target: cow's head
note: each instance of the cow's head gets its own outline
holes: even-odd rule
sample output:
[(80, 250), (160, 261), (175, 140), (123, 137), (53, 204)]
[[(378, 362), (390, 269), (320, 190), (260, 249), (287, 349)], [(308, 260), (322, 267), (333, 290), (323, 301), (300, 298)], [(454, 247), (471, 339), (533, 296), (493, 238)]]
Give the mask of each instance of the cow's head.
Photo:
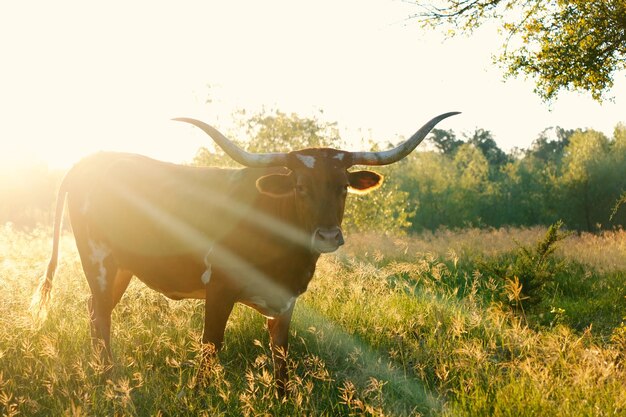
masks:
[(379, 187), (384, 177), (374, 171), (347, 171), (353, 165), (385, 165), (393, 163), (407, 156), (426, 136), (438, 122), (459, 112), (449, 112), (433, 118), (421, 128), (409, 139), (393, 149), (379, 152), (349, 152), (327, 148), (315, 149), (307, 149), (286, 153), (251, 154), (243, 150), (212, 127), (198, 120), (185, 118), (175, 119), (193, 124), (209, 134), (220, 147), (234, 160), (248, 167), (265, 167), (280, 166), (289, 168), (289, 172), (285, 174), (269, 174), (258, 179), (257, 188), (261, 193), (277, 198), (294, 198), (299, 227), (310, 236), (310, 249), (320, 253), (333, 252), (344, 243), (341, 227), (344, 211), (347, 192), (366, 193)]
[(351, 153), (332, 149), (307, 149), (288, 153), (286, 166), (291, 170), (288, 174), (269, 174), (258, 179), (257, 187), (261, 193), (276, 197), (290, 197), (294, 199), (299, 226), (311, 236), (311, 247), (319, 253), (332, 252), (344, 243), (341, 227), (344, 211), (347, 192), (365, 193), (378, 187), (382, 182), (382, 175), (371, 171), (357, 171), (349, 172)]

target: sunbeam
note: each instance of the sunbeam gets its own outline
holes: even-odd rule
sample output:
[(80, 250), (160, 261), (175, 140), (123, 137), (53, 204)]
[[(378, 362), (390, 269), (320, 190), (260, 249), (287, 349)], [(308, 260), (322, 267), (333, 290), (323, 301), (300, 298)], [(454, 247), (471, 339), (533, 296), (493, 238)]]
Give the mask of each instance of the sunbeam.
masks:
[[(161, 226), (178, 241), (185, 243), (187, 247), (197, 248), (195, 255), (198, 262), (205, 262), (206, 255), (210, 253), (210, 260), (218, 260), (220, 266), (227, 268), (230, 277), (235, 280), (237, 285), (252, 285), (256, 288), (262, 289), (267, 299), (289, 299), (295, 295), (280, 285), (242, 258), (206, 235), (200, 231), (195, 229), (182, 219), (173, 215), (144, 199), (122, 184), (117, 184), (111, 189), (152, 221)], [(299, 237), (302, 233), (295, 233), (294, 228), (278, 220), (271, 218), (275, 227), (271, 231), (287, 238)], [(224, 195), (215, 195), (215, 200), (210, 201), (224, 207), (232, 208), (240, 213), (250, 214), (247, 209)], [(210, 191), (205, 189), (205, 194), (200, 198), (208, 200)], [(252, 217), (256, 224), (259, 220)], [(197, 282), (201, 281), (200, 275)]]
[(389, 382), (392, 391), (401, 394), (401, 404), (411, 410), (417, 409), (434, 411), (441, 410), (443, 405), (436, 393), (428, 389), (425, 385), (394, 368), (390, 360), (379, 353), (355, 336), (348, 333), (338, 325), (321, 314), (316, 310), (308, 306), (306, 302), (299, 302), (298, 307), (297, 318), (294, 322), (294, 326), (303, 333), (312, 326), (323, 330), (328, 339), (324, 350), (334, 352), (333, 354), (342, 357), (348, 358), (357, 351), (360, 358), (366, 366), (358, 371), (362, 376), (361, 380), (372, 377)]

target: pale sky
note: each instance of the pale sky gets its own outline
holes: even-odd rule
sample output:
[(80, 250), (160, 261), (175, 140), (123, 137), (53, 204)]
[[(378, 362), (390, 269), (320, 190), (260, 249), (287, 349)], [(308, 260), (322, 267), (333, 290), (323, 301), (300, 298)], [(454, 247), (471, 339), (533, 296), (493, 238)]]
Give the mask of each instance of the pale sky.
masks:
[(209, 138), (185, 125), (169, 121), (174, 117), (195, 117), (228, 131), (233, 110), (240, 109), (255, 112), (264, 106), (309, 117), (322, 109), (325, 120), (338, 122), (348, 139), (358, 140), (365, 136), (385, 142), (408, 136), (433, 116), (446, 111), (463, 111), (462, 115), (443, 121), (439, 127), (467, 133), (478, 127), (491, 130), (501, 148), (528, 147), (544, 128), (557, 125), (566, 128), (594, 128), (610, 135), (617, 122), (626, 122), (626, 74), (617, 74), (613, 101), (599, 105), (586, 95), (566, 93), (549, 107), (532, 93), (533, 82), (521, 80), (502, 81), (502, 71), (492, 65), (491, 56), (502, 42), (493, 28), (485, 28), (469, 38), (445, 40), (440, 33), (424, 31), (416, 21), (405, 19), (417, 9), (400, 0), (334, 0), (194, 1), (172, 2), (115, 1), (99, 2), (58, 0), (53, 2), (36, 1), (0, 2), (0, 164), (7, 165), (36, 160), (55, 166), (68, 166), (85, 155), (100, 150), (130, 151), (176, 162), (191, 160), (199, 146), (209, 144)]

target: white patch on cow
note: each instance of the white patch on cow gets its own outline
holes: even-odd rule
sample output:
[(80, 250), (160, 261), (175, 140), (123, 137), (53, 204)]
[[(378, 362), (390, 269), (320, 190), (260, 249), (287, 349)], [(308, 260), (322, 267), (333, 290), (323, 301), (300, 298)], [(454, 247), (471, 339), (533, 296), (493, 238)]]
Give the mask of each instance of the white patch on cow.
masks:
[(277, 317), (286, 312), (290, 309), (297, 298), (297, 296), (293, 296), (286, 300), (279, 300), (280, 304), (276, 305), (269, 305), (267, 300), (259, 295), (256, 295), (249, 298), (249, 303), (262, 314), (266, 317), (271, 318)]
[(262, 298), (259, 296), (254, 296), (250, 298), (250, 302), (256, 306), (264, 310), (267, 310), (268, 308), (267, 302)]
[(98, 269), (98, 273), (97, 280), (100, 287), (101, 291), (105, 290), (107, 286), (107, 273), (106, 269), (104, 265), (104, 261), (107, 257), (111, 255), (111, 250), (104, 243), (91, 240), (89, 240), (88, 244), (91, 250), (90, 260), (97, 265)]
[(212, 273), (211, 265), (208, 265), (207, 268), (201, 277), (201, 280), (204, 285), (207, 285), (210, 281)]
[(301, 155), (299, 154), (295, 156), (308, 168), (314, 168), (316, 160), (314, 156), (306, 155)]
[(341, 161), (344, 159), (345, 154), (343, 153), (340, 153), (336, 154), (333, 158), (338, 160)]
[(316, 228), (313, 232), (311, 236), (310, 244), (310, 248), (312, 249), (315, 248), (316, 236), (319, 230), (319, 228)]
[(295, 295), (288, 300), (287, 301), (286, 305), (279, 311), (279, 314), (282, 314), (289, 310), (297, 298)]
[(207, 285), (210, 281), (212, 274), (212, 265), (210, 262), (210, 256), (212, 252), (212, 247), (207, 253), (204, 258), (204, 261), (206, 268), (205, 272), (202, 274), (201, 278), (201, 282), (205, 285)]

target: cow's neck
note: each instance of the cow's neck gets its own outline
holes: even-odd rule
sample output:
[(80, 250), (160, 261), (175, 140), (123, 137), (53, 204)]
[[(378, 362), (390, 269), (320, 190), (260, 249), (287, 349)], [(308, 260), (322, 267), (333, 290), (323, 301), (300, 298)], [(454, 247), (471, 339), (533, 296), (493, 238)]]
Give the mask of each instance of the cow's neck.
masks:
[[(278, 280), (293, 287), (294, 291), (300, 293), (305, 291), (313, 275), (320, 254), (311, 250), (310, 246), (304, 246), (266, 231), (267, 237), (267, 242), (273, 249), (277, 257), (273, 259), (268, 258), (267, 261), (259, 265)], [(268, 214), (282, 221), (287, 222), (289, 226), (299, 230), (303, 230), (303, 226), (299, 224), (294, 202), (293, 198), (283, 198), (273, 201), (272, 210)], [(309, 233), (302, 231), (305, 235)]]

